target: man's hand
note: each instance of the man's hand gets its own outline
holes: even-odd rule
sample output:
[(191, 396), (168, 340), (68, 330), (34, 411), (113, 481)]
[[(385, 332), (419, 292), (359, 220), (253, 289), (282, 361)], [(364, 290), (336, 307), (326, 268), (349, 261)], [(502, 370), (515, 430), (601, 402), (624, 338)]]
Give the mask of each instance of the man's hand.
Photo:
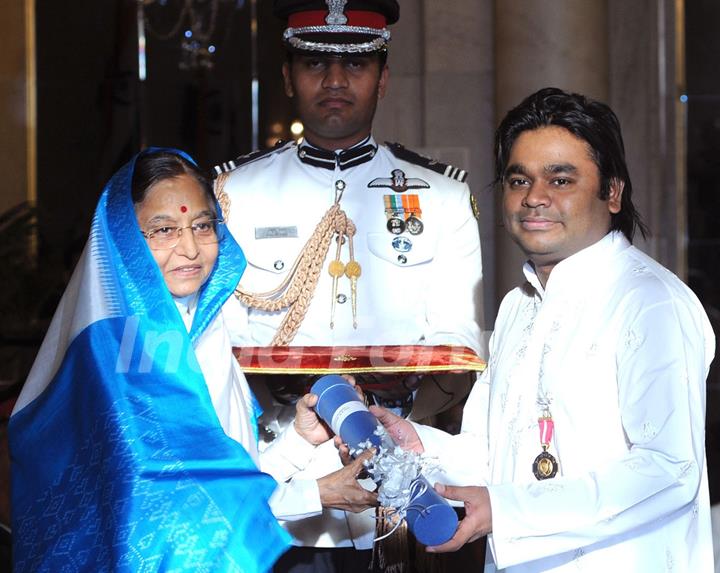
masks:
[(436, 491), (445, 498), (464, 502), (466, 516), (460, 523), (453, 537), (443, 545), (427, 547), (427, 552), (451, 552), (457, 550), (467, 543), (486, 535), (492, 531), (492, 515), (489, 495), (487, 488), (474, 486), (468, 487), (457, 487), (435, 484)]
[(318, 480), (321, 503), (323, 507), (329, 507), (357, 513), (377, 505), (377, 494), (366, 490), (358, 483), (356, 478), (364, 469), (364, 462), (372, 457), (374, 451), (368, 450), (360, 455), (350, 464)]
[(300, 436), (313, 445), (318, 445), (325, 442), (333, 436), (332, 432), (320, 419), (313, 408), (316, 404), (318, 400), (318, 396), (314, 394), (305, 394), (296, 403), (296, 413), (294, 423), (295, 429)]
[(396, 444), (405, 450), (420, 453), (424, 453), (424, 447), (415, 429), (412, 424), (403, 418), (381, 407), (375, 405), (368, 407), (372, 414), (376, 416), (387, 432)]

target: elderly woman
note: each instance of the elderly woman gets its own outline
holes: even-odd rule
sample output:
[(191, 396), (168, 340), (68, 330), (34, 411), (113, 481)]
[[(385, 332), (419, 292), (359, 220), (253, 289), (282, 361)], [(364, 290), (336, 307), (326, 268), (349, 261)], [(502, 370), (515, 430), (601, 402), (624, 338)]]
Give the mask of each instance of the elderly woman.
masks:
[[(276, 484), (272, 478), (257, 469), (256, 405), (232, 355), (222, 311), (245, 266), (244, 255), (222, 224), (210, 186), (189, 158), (179, 151), (155, 150), (139, 155), (112, 178), (100, 198), (87, 245), (60, 304), (12, 416), (9, 428), (13, 467), (13, 534), (15, 571), (140, 571), (265, 572), (289, 544), (289, 537), (279, 526), (268, 504)], [(293, 440), (319, 442), (328, 436), (302, 402), (306, 418), (299, 415)]]

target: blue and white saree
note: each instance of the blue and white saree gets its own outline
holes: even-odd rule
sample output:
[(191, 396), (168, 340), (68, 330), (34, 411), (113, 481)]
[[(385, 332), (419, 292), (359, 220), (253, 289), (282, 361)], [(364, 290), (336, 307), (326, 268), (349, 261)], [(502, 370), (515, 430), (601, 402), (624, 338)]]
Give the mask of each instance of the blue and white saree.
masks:
[(67, 288), (10, 421), (14, 559), (15, 572), (251, 572), (267, 571), (289, 544), (289, 536), (279, 527), (267, 504), (276, 482), (258, 470), (246, 450), (224, 433), (214, 409), (193, 347), (232, 292), (247, 263), (233, 237), (222, 228), (218, 260), (210, 277), (201, 290), (189, 333), (138, 228), (130, 193), (134, 160), (112, 177), (99, 200), (87, 246)]

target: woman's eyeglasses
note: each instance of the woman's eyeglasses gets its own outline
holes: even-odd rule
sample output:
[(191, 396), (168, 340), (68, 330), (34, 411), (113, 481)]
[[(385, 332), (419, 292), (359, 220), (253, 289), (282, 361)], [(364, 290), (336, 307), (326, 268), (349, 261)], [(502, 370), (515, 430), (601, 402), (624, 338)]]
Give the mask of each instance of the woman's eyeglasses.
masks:
[(218, 226), (224, 223), (223, 219), (204, 219), (196, 222), (189, 226), (166, 226), (158, 227), (146, 232), (142, 232), (148, 243), (149, 248), (153, 250), (159, 250), (172, 249), (178, 245), (180, 241), (182, 233), (185, 229), (191, 229), (194, 239), (197, 244), (212, 244), (218, 242)]

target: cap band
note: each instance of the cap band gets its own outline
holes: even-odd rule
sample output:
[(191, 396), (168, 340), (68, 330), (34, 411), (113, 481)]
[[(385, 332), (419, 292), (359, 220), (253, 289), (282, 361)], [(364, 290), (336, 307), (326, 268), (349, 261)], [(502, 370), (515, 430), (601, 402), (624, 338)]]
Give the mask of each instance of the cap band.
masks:
[[(347, 19), (346, 26), (354, 27), (371, 28), (382, 30), (386, 25), (386, 18), (381, 14), (376, 12), (356, 10), (348, 10), (344, 14)], [(326, 10), (312, 10), (291, 14), (288, 19), (288, 27), (293, 28), (316, 27), (332, 27), (325, 22), (330, 12)]]
[[(293, 29), (286, 30), (285, 39), (289, 46), (296, 50), (307, 52), (316, 52), (338, 54), (365, 54), (375, 52), (386, 49), (389, 39), (389, 32), (387, 32), (387, 37), (382, 36), (366, 42), (356, 43), (333, 43), (317, 42), (306, 40), (293, 36)], [(312, 31), (312, 28), (303, 28), (297, 30)], [(356, 28), (352, 31), (363, 30), (373, 30), (369, 29)]]
[[(319, 52), (339, 54), (366, 53), (376, 52), (385, 49), (391, 38), (391, 33), (386, 27), (386, 18), (381, 14), (369, 11), (349, 11), (344, 14), (345, 22), (341, 24), (336, 23), (328, 24), (329, 12), (322, 10), (314, 10), (295, 13), (288, 18), (288, 26), (283, 34), (284, 40), (291, 49), (308, 52)], [(327, 36), (321, 41), (306, 36), (319, 34)], [(337, 41), (331, 41), (330, 38), (337, 38)]]

